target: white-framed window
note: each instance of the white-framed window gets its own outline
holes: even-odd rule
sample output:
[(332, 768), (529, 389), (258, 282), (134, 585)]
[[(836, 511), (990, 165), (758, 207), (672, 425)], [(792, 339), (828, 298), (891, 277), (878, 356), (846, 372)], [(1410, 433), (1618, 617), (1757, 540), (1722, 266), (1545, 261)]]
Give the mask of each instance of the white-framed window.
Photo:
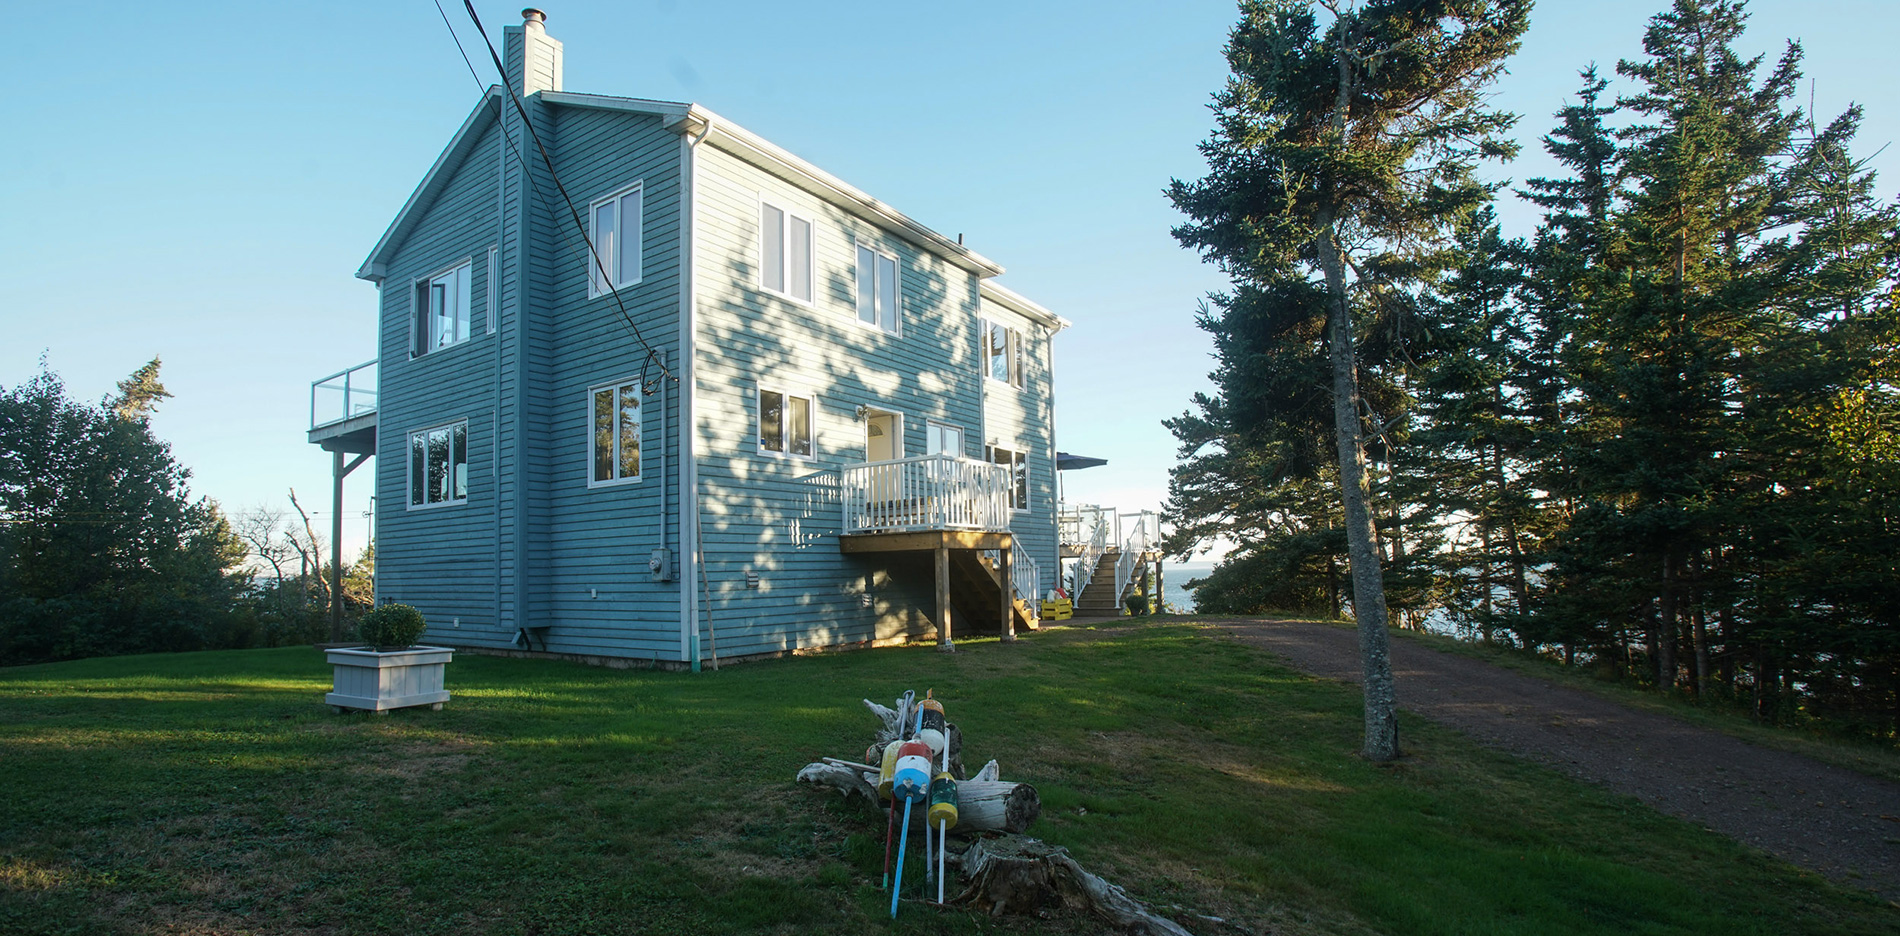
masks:
[(643, 185), (638, 182), (590, 203), (590, 232), (592, 251), (587, 259), (589, 274), (589, 297), (593, 298), (641, 282), (642, 272)]
[(859, 243), (856, 252), (857, 307), (859, 320), (863, 323), (893, 334), (900, 333), (899, 296), (899, 264), (896, 257)]
[(466, 502), (468, 493), (467, 421), (461, 421), (449, 424), (411, 432), (409, 436), (409, 504), (411, 508), (431, 507)]
[(958, 457), (964, 457), (963, 432), (961, 427), (930, 421), (926, 421), (926, 454), (946, 454)]
[(470, 318), (472, 262), (465, 260), (449, 269), (416, 281), (414, 292), (411, 357), (416, 357), (465, 341), (470, 337)]
[(810, 394), (760, 386), (757, 396), (757, 410), (758, 448), (760, 452), (786, 455), (802, 458), (812, 458), (814, 453), (814, 399)]
[(588, 398), (591, 444), (589, 487), (639, 480), (641, 476), (641, 387), (637, 380), (629, 380), (590, 389)]
[(810, 218), (762, 200), (760, 212), (760, 282), (763, 289), (806, 304), (812, 304), (814, 296), (813, 236), (814, 226)]
[(1025, 386), (1024, 345), (1022, 331), (999, 322), (984, 320), (982, 330), (982, 363), (987, 377), (1019, 389)]
[(1025, 511), (1030, 508), (1029, 495), (1027, 461), (1025, 452), (1020, 449), (1007, 448), (992, 444), (986, 447), (988, 459), (991, 463), (1003, 466), (1010, 469), (1012, 482), (1010, 486), (1010, 506), (1012, 510)]

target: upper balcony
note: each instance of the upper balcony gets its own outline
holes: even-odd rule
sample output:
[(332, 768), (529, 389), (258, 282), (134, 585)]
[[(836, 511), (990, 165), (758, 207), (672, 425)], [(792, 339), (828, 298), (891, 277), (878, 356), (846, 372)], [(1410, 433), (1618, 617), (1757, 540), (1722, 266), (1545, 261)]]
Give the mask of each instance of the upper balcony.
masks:
[(313, 382), (311, 388), (309, 442), (329, 451), (363, 454), (374, 454), (376, 446), (378, 361), (372, 360)]

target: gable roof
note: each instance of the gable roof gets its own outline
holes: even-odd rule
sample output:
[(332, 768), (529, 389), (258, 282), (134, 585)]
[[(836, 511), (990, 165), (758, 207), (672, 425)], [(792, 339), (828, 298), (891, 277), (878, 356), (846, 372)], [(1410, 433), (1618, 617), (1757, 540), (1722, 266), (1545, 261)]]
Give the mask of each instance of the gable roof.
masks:
[[(1003, 274), (1004, 267), (950, 239), (784, 149), (696, 104), (569, 92), (543, 91), (536, 93), (544, 104), (657, 116), (668, 130), (696, 136), (766, 171), (801, 184), (828, 202), (864, 214), (889, 233), (942, 257), (958, 267), (985, 279)], [(501, 88), (491, 86), (392, 222), (355, 276), (380, 284), (389, 258), (407, 237), (488, 127), (499, 117)], [(1033, 309), (1018, 309), (1053, 324), (1061, 319), (1010, 292), (1015, 304), (1027, 303)]]
[(989, 280), (983, 280), (979, 285), (980, 296), (1026, 317), (1054, 331), (1059, 331), (1071, 327), (1073, 323), (1015, 292)]
[(544, 103), (566, 106), (646, 114), (660, 117), (669, 129), (692, 134), (768, 172), (801, 184), (824, 200), (864, 214), (888, 232), (940, 256), (968, 272), (987, 278), (1003, 274), (1004, 267), (931, 229), (803, 159), (699, 105), (601, 95), (544, 91), (539, 94)]
[(359, 278), (379, 284), (385, 277), (388, 258), (400, 246), (449, 182), (455, 169), (464, 161), (490, 125), (499, 117), (500, 86), (490, 86), (393, 220), (355, 275)]

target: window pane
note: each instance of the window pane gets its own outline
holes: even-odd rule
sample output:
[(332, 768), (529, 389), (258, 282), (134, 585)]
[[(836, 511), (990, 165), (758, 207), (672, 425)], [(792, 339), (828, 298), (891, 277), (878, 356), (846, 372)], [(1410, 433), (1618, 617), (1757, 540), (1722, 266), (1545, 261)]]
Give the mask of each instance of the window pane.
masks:
[(618, 465), (620, 478), (636, 478), (640, 472), (640, 387), (636, 384), (626, 384), (619, 388), (619, 427), (618, 434), (619, 454)]
[(877, 259), (877, 265), (879, 316), (879, 324), (885, 331), (896, 332), (897, 303), (896, 294), (897, 268), (893, 259), (879, 255)]
[(427, 472), (428, 498), (429, 503), (439, 503), (448, 499), (449, 469), (449, 432), (439, 429), (428, 432)]
[(593, 466), (592, 479), (597, 482), (612, 480), (614, 438), (612, 390), (599, 390), (593, 394)]
[(857, 292), (858, 316), (862, 321), (875, 324), (877, 320), (875, 301), (875, 254), (867, 248), (859, 247), (857, 251)]
[(992, 323), (988, 327), (988, 347), (989, 375), (994, 379), (1001, 381), (1008, 381), (1007, 336), (1006, 329), (1000, 325)]
[(1010, 377), (1011, 384), (1019, 388), (1024, 386), (1024, 369), (1022, 333), (1012, 328), (1008, 333), (1009, 343)]
[(472, 300), (472, 265), (465, 265), (457, 269), (456, 341), (468, 339), (471, 334), (470, 328)]
[(788, 397), (789, 419), (788, 433), (790, 454), (802, 456), (811, 456), (813, 448), (811, 418), (811, 403), (809, 399), (798, 397)]
[(962, 429), (953, 427), (943, 427), (942, 431), (943, 435), (942, 452), (960, 457), (963, 453)]
[(418, 283), (415, 290), (412, 313), (412, 332), (411, 351), (412, 355), (421, 355), (426, 353), (430, 347), (429, 336), (429, 302), (430, 288), (428, 283)]
[(762, 390), (759, 394), (759, 444), (762, 451), (779, 452), (784, 451), (783, 438), (783, 397), (780, 393)]
[[(616, 218), (615, 203), (609, 202), (596, 207), (594, 215), (594, 252), (587, 259), (590, 282), (595, 292), (607, 292), (607, 284), (613, 281), (612, 268), (616, 238)], [(603, 265), (608, 275), (602, 276)]]
[(1028, 509), (1028, 480), (1026, 454), (1017, 452), (1014, 456), (1014, 485), (1012, 503), (1014, 509)]
[(465, 423), (452, 427), (451, 466), (452, 487), (450, 492), (452, 499), (462, 500), (467, 498), (467, 429)]
[(619, 225), (620, 229), (619, 245), (615, 265), (615, 283), (619, 286), (633, 282), (641, 276), (642, 224), (642, 190), (636, 190), (620, 199)]
[(784, 251), (784, 216), (781, 210), (766, 204), (761, 211), (761, 282), (764, 288), (782, 292), (785, 288)]
[(449, 318), (450, 313), (448, 283), (443, 279), (432, 281), (430, 288), (430, 330), (430, 347), (435, 348), (443, 347), (451, 342), (452, 324)]
[(789, 224), (790, 246), (789, 255), (790, 295), (805, 301), (811, 301), (813, 297), (812, 280), (812, 228), (810, 222), (799, 218), (791, 218)]
[(426, 461), (425, 435), (421, 433), (411, 435), (410, 468), (410, 504), (415, 505), (426, 504), (426, 485), (425, 481)]

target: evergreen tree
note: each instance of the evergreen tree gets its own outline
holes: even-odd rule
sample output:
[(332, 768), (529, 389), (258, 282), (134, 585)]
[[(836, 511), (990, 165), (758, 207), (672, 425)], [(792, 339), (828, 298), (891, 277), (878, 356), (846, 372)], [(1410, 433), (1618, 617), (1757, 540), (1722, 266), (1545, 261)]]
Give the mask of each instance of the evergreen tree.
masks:
[(1438, 264), (1445, 228), (1486, 201), (1491, 190), (1473, 175), (1479, 159), (1508, 156), (1514, 147), (1501, 137), (1513, 121), (1486, 108), (1481, 96), (1528, 25), (1528, 0), (1369, 0), (1362, 4), (1323, 3), (1328, 16), (1323, 30), (1313, 5), (1247, 0), (1225, 51), (1233, 76), (1215, 97), (1216, 129), (1202, 146), (1210, 174), (1196, 183), (1173, 182), (1168, 196), (1191, 220), (1174, 231), (1178, 239), (1216, 261), (1239, 284), (1271, 284), (1263, 296), (1285, 291), (1281, 284), (1303, 284), (1302, 297), (1318, 292), (1324, 301), (1299, 303), (1310, 336), (1323, 321), (1339, 487), (1365, 674), (1366, 757), (1385, 761), (1399, 755), (1395, 695), (1386, 648), (1387, 611), (1365, 441), (1384, 427), (1382, 418), (1368, 431), (1369, 411), (1360, 381), (1355, 314), (1405, 302), (1409, 285)]

